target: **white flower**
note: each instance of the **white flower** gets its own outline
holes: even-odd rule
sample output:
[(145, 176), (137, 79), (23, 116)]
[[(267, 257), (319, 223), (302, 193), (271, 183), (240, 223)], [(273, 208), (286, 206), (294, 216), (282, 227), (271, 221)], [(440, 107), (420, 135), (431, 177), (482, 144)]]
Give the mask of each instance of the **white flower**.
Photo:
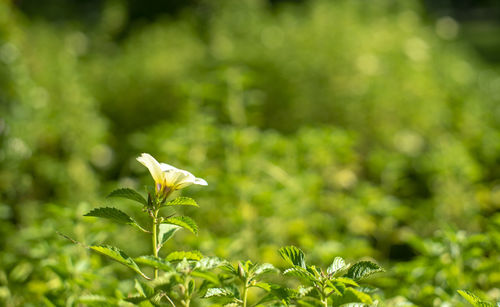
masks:
[(202, 185), (206, 186), (207, 182), (203, 179), (194, 177), (194, 175), (187, 171), (179, 169), (164, 163), (160, 163), (150, 155), (144, 152), (137, 160), (148, 168), (155, 182), (157, 192), (169, 193), (171, 191), (178, 190), (193, 184)]

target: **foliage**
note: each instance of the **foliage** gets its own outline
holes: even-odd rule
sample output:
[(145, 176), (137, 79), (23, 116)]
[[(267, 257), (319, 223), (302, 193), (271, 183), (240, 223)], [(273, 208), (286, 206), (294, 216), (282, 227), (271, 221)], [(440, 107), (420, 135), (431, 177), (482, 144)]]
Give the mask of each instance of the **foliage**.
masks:
[[(459, 306), (465, 302), (455, 291), (466, 288), (488, 301), (498, 301), (498, 211), (500, 204), (498, 181), (500, 149), (498, 73), (478, 61), (473, 52), (451, 34), (462, 31), (452, 19), (435, 25), (414, 2), (340, 0), (269, 6), (264, 1), (208, 1), (177, 16), (127, 24), (128, 11), (121, 1), (108, 1), (90, 24), (58, 23), (24, 17), (9, 0), (0, 3), (0, 233), (0, 303), (8, 306), (50, 304), (58, 306), (123, 301), (129, 293), (154, 301), (147, 287), (133, 282), (134, 271), (87, 253), (83, 248), (63, 242), (56, 230), (91, 246), (112, 245), (126, 252), (149, 278), (154, 267), (169, 273), (164, 292), (179, 303), (189, 291), (169, 286), (196, 280), (194, 299), (200, 303), (208, 287), (226, 289), (226, 280), (213, 279), (201, 289), (202, 277), (192, 276), (189, 268), (209, 255), (230, 259), (253, 259), (279, 267), (278, 247), (293, 244), (307, 250), (310, 261), (328, 269), (334, 255), (350, 261), (364, 257), (374, 258), (389, 271), (372, 281), (380, 290), (372, 296), (387, 305), (404, 303), (428, 306), (447, 304)], [(129, 157), (146, 150), (179, 165), (198, 170), (212, 185), (197, 194), (199, 209), (189, 198), (193, 192), (187, 191), (160, 209), (171, 224), (159, 223), (158, 235), (162, 258), (140, 257), (151, 253), (148, 215), (134, 214), (137, 208), (150, 205), (142, 192), (139, 166)], [(244, 281), (220, 268), (196, 272), (235, 280), (241, 298)], [(102, 207), (93, 214), (134, 227), (106, 224), (82, 215)], [(252, 287), (248, 294), (252, 303), (269, 294), (269, 290)], [(280, 285), (270, 273), (265, 282), (304, 293), (292, 284)], [(140, 280), (154, 290), (157, 285)]]
[(352, 265), (346, 264), (344, 260), (340, 257), (336, 257), (327, 269), (326, 272), (314, 266), (306, 265), (304, 252), (294, 246), (287, 246), (279, 250), (281, 256), (291, 267), (282, 274), (295, 276), (306, 281), (306, 286), (301, 285), (297, 292), (296, 299), (299, 306), (303, 305), (312, 306), (340, 306), (348, 304), (371, 305), (374, 303), (369, 294), (373, 290), (362, 287), (357, 282), (375, 273), (384, 271), (383, 269), (373, 262), (367, 261), (361, 261)]

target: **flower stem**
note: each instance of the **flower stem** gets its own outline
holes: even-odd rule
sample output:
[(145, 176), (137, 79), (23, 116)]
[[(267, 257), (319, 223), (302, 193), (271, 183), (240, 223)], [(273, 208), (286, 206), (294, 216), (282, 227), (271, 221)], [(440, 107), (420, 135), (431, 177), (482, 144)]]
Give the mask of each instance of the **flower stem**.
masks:
[[(158, 220), (157, 218), (159, 210), (155, 210), (154, 213), (153, 220), (152, 237), (153, 249), (153, 253), (155, 257), (158, 257), (158, 251), (157, 246), (158, 242), (157, 237)], [(154, 277), (155, 279), (158, 278), (158, 270), (156, 267), (154, 270)]]
[(320, 295), (322, 304), (325, 306), (323, 307), (328, 307), (328, 297), (326, 293), (325, 292), (325, 284), (322, 284)]
[(246, 307), (247, 305), (247, 299), (248, 289), (246, 281), (244, 286), (243, 293), (243, 307)]

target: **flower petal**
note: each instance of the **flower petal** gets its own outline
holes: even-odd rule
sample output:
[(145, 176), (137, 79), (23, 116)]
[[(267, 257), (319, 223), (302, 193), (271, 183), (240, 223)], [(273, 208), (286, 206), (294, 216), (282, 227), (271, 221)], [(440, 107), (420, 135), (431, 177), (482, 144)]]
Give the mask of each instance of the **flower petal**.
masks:
[(137, 158), (137, 162), (138, 161), (142, 164), (147, 167), (156, 183), (163, 183), (163, 179), (164, 177), (160, 163), (154, 158), (149, 154), (145, 153), (144, 153), (139, 157)]
[(199, 185), (207, 186), (208, 184), (204, 179), (200, 178), (195, 178), (194, 182), (192, 183)]
[(162, 171), (166, 172), (164, 171), (175, 170), (173, 169), (177, 170), (177, 168), (168, 164), (164, 163), (160, 163), (160, 164)]

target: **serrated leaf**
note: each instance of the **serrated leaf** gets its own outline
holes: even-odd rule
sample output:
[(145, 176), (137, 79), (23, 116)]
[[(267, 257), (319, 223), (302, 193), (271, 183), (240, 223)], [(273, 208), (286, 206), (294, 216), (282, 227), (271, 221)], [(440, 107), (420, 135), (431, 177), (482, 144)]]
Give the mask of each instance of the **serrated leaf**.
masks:
[(173, 261), (181, 261), (184, 259), (197, 261), (202, 259), (203, 255), (198, 251), (177, 251), (169, 254), (166, 258), (166, 260), (170, 262)]
[(314, 281), (316, 280), (314, 276), (311, 273), (304, 269), (300, 267), (293, 267), (295, 268), (290, 268), (284, 271), (283, 274), (284, 275), (288, 275), (306, 279), (310, 281)]
[(117, 304), (117, 300), (113, 298), (99, 295), (83, 295), (78, 298), (78, 302), (84, 304), (88, 306), (98, 306), (102, 307), (107, 306), (116, 306)]
[(375, 263), (368, 261), (360, 261), (349, 268), (348, 272), (345, 276), (355, 280), (359, 280), (367, 277), (375, 273), (382, 272), (384, 271), (380, 266)]
[(217, 274), (211, 272), (199, 271), (193, 271), (192, 273), (191, 271), (191, 276), (198, 277), (203, 279), (208, 282), (213, 284), (214, 285), (220, 285), (220, 281)]
[(220, 266), (224, 261), (220, 259), (217, 257), (204, 257), (195, 264), (194, 270), (201, 271), (206, 271), (214, 269)]
[(304, 307), (323, 307), (324, 305), (319, 299), (312, 297), (304, 297), (297, 302), (299, 302), (299, 306)]
[(139, 293), (142, 296), (148, 298), (152, 297), (155, 293), (153, 288), (146, 284), (135, 279), (135, 288)]
[(327, 273), (328, 275), (332, 275), (340, 271), (346, 267), (346, 264), (343, 258), (339, 257), (336, 257), (333, 261), (331, 265), (327, 268)]
[(328, 292), (333, 294), (334, 293), (340, 295), (342, 294), (340, 290), (333, 284), (331, 280), (326, 280), (326, 285), (328, 286), (326, 290)]
[(486, 302), (482, 300), (477, 296), (473, 293), (469, 291), (465, 290), (457, 290), (458, 293), (464, 298), (472, 305), (475, 307), (494, 307), (494, 305), (488, 302)]
[(115, 247), (111, 246), (89, 246), (89, 248), (116, 261), (126, 266), (150, 281), (150, 278), (145, 275), (139, 268), (132, 258), (119, 249)]
[(305, 296), (310, 293), (310, 292), (314, 290), (314, 287), (305, 287), (302, 285), (300, 285), (297, 290), (297, 293), (299, 297), (301, 297)]
[[(161, 299), (166, 296), (168, 296), (165, 293), (160, 291), (150, 298), (150, 303), (154, 306), (162, 306), (165, 305), (161, 303)], [(146, 306), (149, 307), (149, 306), (150, 305)]]
[(95, 208), (83, 216), (97, 217), (109, 219), (115, 222), (123, 224), (127, 224), (135, 227), (144, 232), (149, 232), (144, 229), (133, 219), (125, 213), (117, 208), (109, 207), (103, 207), (99, 208)]
[(146, 206), (148, 205), (148, 203), (146, 199), (140, 194), (134, 190), (133, 189), (125, 188), (121, 188), (113, 191), (106, 197), (115, 197), (128, 199), (142, 204)]
[(181, 226), (170, 224), (160, 224), (159, 226), (158, 239), (158, 243), (157, 250), (159, 251), (162, 247), (181, 227)]
[(131, 296), (123, 299), (125, 300), (123, 301), (129, 302), (134, 304), (138, 304), (144, 301), (145, 301), (149, 299), (140, 295), (133, 295), (135, 296)]
[(172, 265), (168, 262), (162, 259), (149, 255), (145, 256), (141, 256), (134, 259), (135, 262), (144, 265), (159, 269), (165, 271), (172, 271), (173, 269)]
[(202, 297), (206, 298), (215, 297), (229, 297), (231, 298), (235, 296), (235, 295), (230, 289), (224, 288), (208, 288), (206, 294)]
[(176, 225), (184, 228), (190, 231), (197, 236), (198, 232), (198, 227), (196, 223), (190, 218), (186, 216), (174, 216), (176, 217), (171, 217), (164, 220), (162, 223)]
[(178, 197), (166, 203), (165, 206), (192, 206), (199, 207), (199, 206), (194, 199), (187, 197)]
[(332, 295), (333, 305), (336, 306), (341, 306), (345, 304), (354, 303), (372, 304), (372, 300), (370, 296), (368, 294), (358, 291), (353, 288), (346, 288), (342, 296), (336, 295)]
[(259, 276), (263, 274), (270, 273), (275, 273), (280, 271), (272, 265), (273, 264), (265, 263), (263, 264), (258, 265), (253, 269), (253, 273), (255, 277)]
[(270, 291), (271, 289), (271, 284), (264, 282), (257, 282), (259, 283), (252, 284), (251, 287), (257, 287), (262, 289), (266, 291)]
[(128, 224), (129, 224), (134, 222), (132, 218), (122, 211), (118, 209), (110, 207), (103, 207), (101, 208), (96, 208), (92, 210), (88, 213), (83, 216), (87, 216), (98, 217), (109, 219), (110, 219), (119, 223)]
[(346, 285), (350, 285), (355, 287), (359, 287), (359, 284), (354, 281), (353, 279), (345, 277), (337, 277), (339, 278), (335, 278), (334, 281), (339, 282), (340, 282)]
[(293, 266), (297, 266), (306, 269), (305, 256), (303, 252), (298, 248), (294, 246), (287, 246), (279, 249), (279, 252), (282, 258), (288, 263)]
[(219, 267), (222, 269), (234, 275), (238, 275), (238, 270), (234, 268), (232, 264), (226, 261)]
[(279, 285), (275, 284), (270, 284), (271, 288), (270, 292), (274, 297), (278, 298), (281, 302), (287, 306), (290, 302), (290, 299), (295, 297), (297, 296), (297, 292), (291, 288), (283, 287)]

